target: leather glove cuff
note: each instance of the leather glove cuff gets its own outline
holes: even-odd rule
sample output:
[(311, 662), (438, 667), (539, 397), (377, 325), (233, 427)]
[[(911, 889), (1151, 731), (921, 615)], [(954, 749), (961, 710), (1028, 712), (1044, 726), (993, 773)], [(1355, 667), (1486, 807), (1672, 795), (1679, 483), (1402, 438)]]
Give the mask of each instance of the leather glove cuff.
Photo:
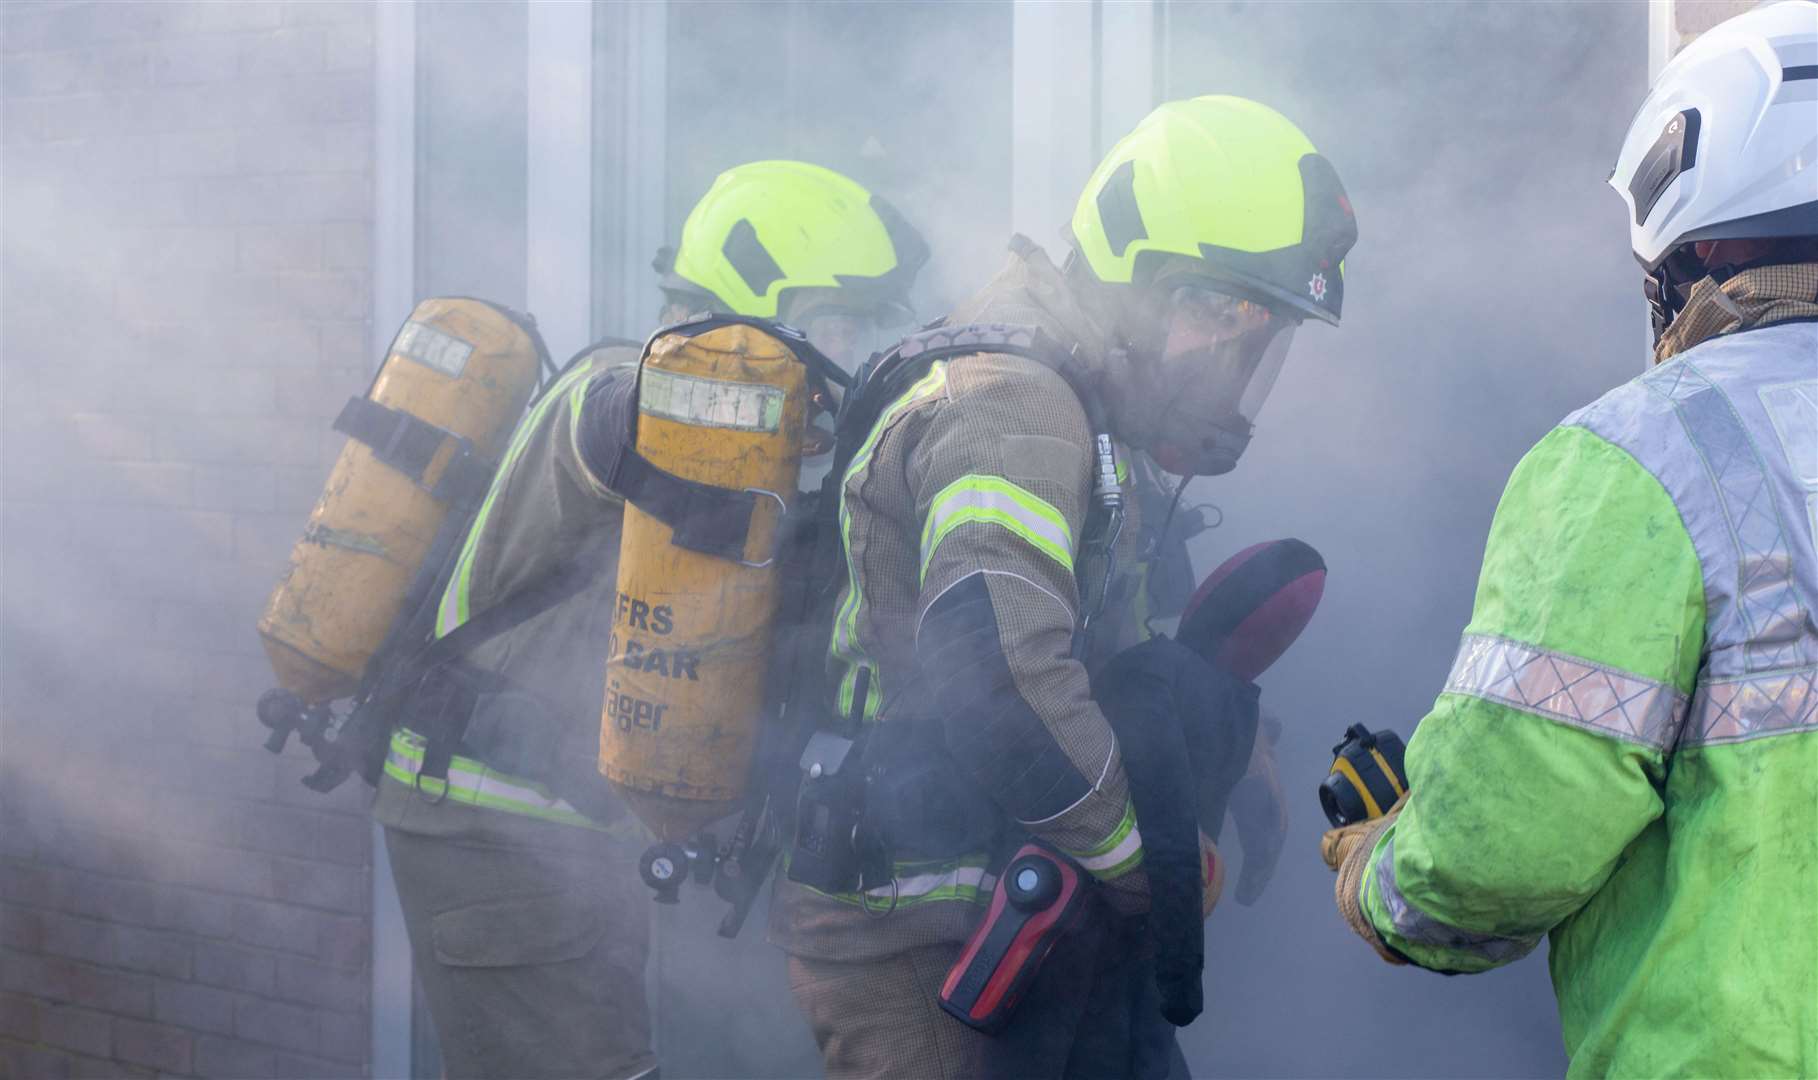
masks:
[(1362, 887), (1378, 842), (1397, 817), (1407, 798), (1405, 793), (1384, 816), (1373, 821), (1330, 830), (1321, 839), (1321, 853), (1328, 866), (1336, 870), (1335, 897), (1340, 915), (1351, 930), (1370, 945), (1385, 962), (1403, 966), (1409, 961), (1386, 944), (1370, 921), (1363, 906)]

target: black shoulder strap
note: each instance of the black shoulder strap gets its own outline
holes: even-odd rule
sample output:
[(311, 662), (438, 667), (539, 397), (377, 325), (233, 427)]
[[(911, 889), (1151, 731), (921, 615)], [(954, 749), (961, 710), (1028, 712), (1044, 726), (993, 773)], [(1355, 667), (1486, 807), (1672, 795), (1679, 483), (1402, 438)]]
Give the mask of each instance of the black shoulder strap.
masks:
[[(635, 422), (625, 425), (624, 440), (605, 484), (637, 507), (670, 527), (675, 546), (724, 559), (746, 562), (746, 548), (756, 507), (765, 499), (775, 500), (779, 514), (785, 507), (785, 493), (733, 489), (686, 479), (660, 468), (635, 450)], [(749, 325), (782, 342), (807, 369), (811, 383), (823, 389), (828, 381), (844, 385), (851, 379), (810, 343), (802, 332), (772, 320), (737, 315), (709, 314), (656, 330), (645, 344), (640, 365), (648, 359), (650, 348), (660, 338), (675, 335), (695, 337), (729, 325)], [(758, 563), (766, 566), (775, 556), (774, 552)], [(784, 534), (779, 520), (778, 537)]]
[[(453, 443), (446, 462), (434, 486), (426, 488), (434, 499), (455, 506), (475, 506), (484, 497), (497, 464), (478, 455), (471, 440), (401, 410), (391, 408), (372, 399), (372, 393), (385, 366), (381, 362), (365, 394), (349, 398), (331, 427), (371, 448), (376, 458), (422, 487), (426, 473), (445, 447)], [(552, 370), (549, 354), (533, 316), (484, 299), (456, 295), (445, 299), (472, 301), (487, 306), (525, 332), (536, 354), (539, 370)], [(408, 317), (386, 352), (388, 358), (394, 350), (398, 338), (413, 321)]]
[(349, 398), (331, 427), (368, 446), (376, 458), (419, 486), (424, 486), (425, 474), (449, 442), (454, 446), (434, 486), (424, 487), (434, 499), (452, 505), (474, 505), (484, 496), (494, 470), (494, 463), (477, 455), (470, 440), (412, 415), (362, 396)]
[[(425, 644), (416, 653), (405, 659), (396, 671), (399, 689), (409, 690), (426, 677), (469, 653), (476, 647), (529, 621), (581, 592), (593, 579), (596, 568), (591, 557), (598, 545), (592, 543), (568, 559), (551, 567), (503, 601), (490, 606), (444, 635)], [(465, 734), (468, 717), (440, 713), (440, 730), (420, 731), (427, 741), (421, 774), (445, 780), (456, 749)]]
[[(1081, 553), (1096, 550), (1104, 565), (1104, 578), (1092, 607), (1084, 609), (1073, 647), (1075, 655), (1084, 655), (1092, 624), (1109, 591), (1115, 546), (1123, 521), (1123, 492), (1116, 474), (1116, 452), (1108, 431), (1104, 402), (1087, 381), (1074, 351), (1038, 327), (1006, 323), (986, 323), (952, 326), (938, 321), (900, 341), (895, 347), (867, 363), (844, 401), (836, 422), (836, 455), (830, 479), (841, 477), (884, 410), (940, 360), (989, 352), (1021, 356), (1045, 366), (1063, 378), (1080, 403), (1094, 438), (1096, 511), (1089, 523)], [(842, 485), (830, 484), (831, 502), (837, 503)], [(822, 520), (837, 522), (837, 505)], [(1083, 575), (1080, 582), (1082, 599), (1088, 594)], [(1076, 567), (1076, 576), (1085, 565), (1083, 558)]]
[(1053, 370), (1065, 380), (1082, 405), (1095, 432), (1101, 428), (1103, 411), (1098, 395), (1087, 386), (1073, 352), (1039, 327), (1006, 323), (985, 323), (953, 326), (937, 321), (910, 335), (862, 367), (855, 386), (846, 394), (835, 425), (840, 444), (834, 470), (839, 472), (867, 436), (882, 411), (939, 361), (980, 353), (1003, 353), (1025, 357)]

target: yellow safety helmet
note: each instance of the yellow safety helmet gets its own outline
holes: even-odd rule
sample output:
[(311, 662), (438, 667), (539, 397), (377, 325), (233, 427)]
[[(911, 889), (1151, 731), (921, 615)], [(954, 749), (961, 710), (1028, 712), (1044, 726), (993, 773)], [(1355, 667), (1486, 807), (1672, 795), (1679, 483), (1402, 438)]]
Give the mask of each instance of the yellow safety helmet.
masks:
[(777, 160), (748, 163), (723, 172), (687, 216), (678, 249), (659, 253), (657, 267), (667, 293), (706, 294), (716, 308), (743, 315), (775, 319), (786, 297), (824, 292), (827, 304), (871, 313), (884, 325), (907, 321), (909, 285), (929, 254), (924, 239), (888, 202), (842, 174), (805, 162)]
[(1108, 284), (1147, 284), (1162, 266), (1183, 258), (1200, 264), (1194, 268), (1287, 314), (1338, 324), (1343, 295), (1343, 258), (1358, 237), (1352, 209), (1335, 170), (1293, 123), (1261, 103), (1230, 96), (1209, 96), (1161, 104), (1111, 150), (1088, 182), (1071, 220), (1071, 243), (1094, 277)]

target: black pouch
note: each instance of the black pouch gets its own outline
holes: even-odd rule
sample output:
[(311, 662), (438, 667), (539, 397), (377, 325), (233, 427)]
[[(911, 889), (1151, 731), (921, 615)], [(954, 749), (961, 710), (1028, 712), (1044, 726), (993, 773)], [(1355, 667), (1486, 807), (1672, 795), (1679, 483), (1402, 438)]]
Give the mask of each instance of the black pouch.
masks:
[(1003, 812), (941, 745), (934, 723), (914, 716), (896, 716), (875, 725), (865, 750), (865, 818), (867, 827), (885, 839), (896, 856), (916, 858), (947, 858), (994, 848), (1005, 824)]

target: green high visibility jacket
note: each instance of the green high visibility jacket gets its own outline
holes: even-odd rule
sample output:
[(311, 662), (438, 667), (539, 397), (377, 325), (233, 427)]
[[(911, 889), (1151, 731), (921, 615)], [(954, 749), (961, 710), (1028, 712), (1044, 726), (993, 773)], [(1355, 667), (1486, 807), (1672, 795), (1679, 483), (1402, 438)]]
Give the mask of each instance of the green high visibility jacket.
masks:
[(1443, 692), (1409, 744), (1410, 800), (1373, 850), (1359, 899), (1382, 940), (1417, 964), (1440, 971), (1478, 972), (1519, 958), (1550, 936), (1550, 962), (1573, 1076), (1773, 1076), (1818, 1075), (1818, 581), (1818, 324), (1798, 320), (1716, 337), (1661, 365), (1564, 421), (1524, 458), (1508, 483), (1489, 538), (1473, 616)]

